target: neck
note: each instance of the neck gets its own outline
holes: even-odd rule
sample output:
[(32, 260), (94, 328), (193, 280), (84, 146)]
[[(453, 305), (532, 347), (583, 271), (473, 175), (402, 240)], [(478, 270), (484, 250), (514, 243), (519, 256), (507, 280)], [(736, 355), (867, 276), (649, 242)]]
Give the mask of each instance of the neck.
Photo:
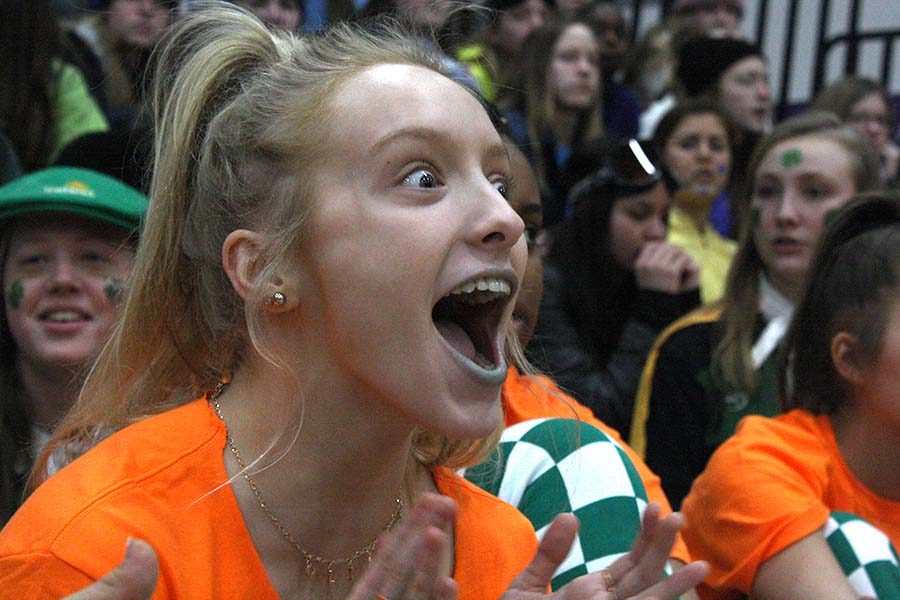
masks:
[[(403, 423), (370, 398), (334, 393), (342, 387), (323, 375), (305, 369), (302, 400), (297, 397), (297, 385), (281, 381), (271, 368), (241, 368), (219, 398), (222, 415), (245, 465), (265, 454), (265, 458), (249, 469), (264, 501), (281, 524), (308, 553), (328, 559), (345, 558), (366, 547), (382, 533), (396, 511), (396, 499), (400, 497), (408, 514), (416, 490), (433, 488), (429, 473), (422, 470), (410, 472), (412, 425)], [(321, 597), (323, 581), (297, 575), (304, 572), (303, 556), (280, 534), (239, 472), (240, 468), (227, 447), (224, 455), (229, 476), (236, 476), (233, 488), (248, 528), (273, 582), (283, 596), (296, 593), (306, 597)], [(341, 584), (331, 590), (334, 597), (342, 597), (350, 590)], [(302, 420), (288, 417), (298, 413), (302, 404)], [(286, 415), (273, 422), (272, 415)], [(345, 570), (337, 578), (346, 580)]]
[(803, 287), (802, 282), (794, 282), (788, 281), (782, 278), (774, 277), (770, 274), (767, 274), (767, 277), (772, 286), (781, 294), (796, 306), (802, 297)]
[(81, 381), (72, 369), (58, 366), (38, 365), (20, 358), (17, 362), (16, 369), (23, 390), (26, 409), (34, 425), (49, 431), (58, 423), (75, 402), (79, 392)]
[(837, 443), (845, 462), (857, 478), (868, 488), (877, 495), (890, 500), (900, 501), (900, 433), (884, 426), (884, 419), (874, 413), (863, 408), (866, 404), (855, 399), (838, 411), (831, 419)]
[(578, 129), (581, 113), (580, 111), (569, 110), (557, 108), (557, 109), (552, 127), (558, 143), (565, 146), (572, 147), (576, 133), (578, 133)]
[(707, 225), (709, 212), (714, 200), (714, 197), (687, 190), (678, 190), (674, 196), (675, 203), (678, 208), (690, 221), (697, 230), (701, 232), (705, 232)]

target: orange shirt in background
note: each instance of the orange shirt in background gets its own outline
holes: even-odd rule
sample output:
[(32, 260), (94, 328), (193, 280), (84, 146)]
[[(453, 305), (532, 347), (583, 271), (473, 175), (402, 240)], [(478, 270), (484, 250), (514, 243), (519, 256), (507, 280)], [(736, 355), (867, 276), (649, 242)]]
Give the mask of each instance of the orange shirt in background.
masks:
[(735, 434), (714, 453), (705, 471), (695, 482), (682, 507), (688, 521), (684, 536), (693, 557), (710, 561), (711, 571), (706, 582), (710, 589), (702, 588), (704, 598), (731, 598), (734, 592), (750, 593), (758, 567), (786, 547), (823, 528), (832, 510), (852, 513), (879, 529), (889, 537), (895, 547), (900, 547), (900, 503), (878, 496), (858, 480), (844, 461), (836, 442), (829, 417), (798, 409), (776, 417), (747, 416), (741, 421)]

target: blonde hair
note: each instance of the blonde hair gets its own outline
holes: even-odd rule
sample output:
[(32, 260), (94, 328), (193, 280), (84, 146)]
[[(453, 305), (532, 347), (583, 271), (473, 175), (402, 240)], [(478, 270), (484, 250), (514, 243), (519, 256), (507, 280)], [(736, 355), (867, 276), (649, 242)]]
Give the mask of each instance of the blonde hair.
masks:
[[(411, 64), (443, 73), (439, 63), (421, 43), (413, 41), (394, 24), (383, 22), (368, 26), (341, 24), (318, 36), (303, 37), (268, 29), (246, 10), (220, 2), (203, 2), (200, 10), (178, 22), (166, 35), (158, 48), (154, 95), (155, 161), (148, 216), (137, 254), (131, 287), (115, 330), (89, 376), (74, 410), (64, 419), (35, 470), (39, 478), (54, 448), (86, 448), (102, 435), (140, 419), (189, 402), (232, 372), (247, 352), (254, 351), (289, 375), (288, 361), (276, 355), (260, 324), (267, 283), (286, 271), (314, 199), (307, 175), (315, 169), (335, 117), (328, 104), (338, 85), (365, 68), (380, 64)], [(260, 232), (264, 239), (251, 298), (244, 303), (235, 292), (221, 265), (221, 248), (227, 235), (240, 227)], [(452, 441), (425, 431), (415, 433), (413, 450), (417, 463), (457, 466), (483, 456), (497, 436), (477, 441)]]

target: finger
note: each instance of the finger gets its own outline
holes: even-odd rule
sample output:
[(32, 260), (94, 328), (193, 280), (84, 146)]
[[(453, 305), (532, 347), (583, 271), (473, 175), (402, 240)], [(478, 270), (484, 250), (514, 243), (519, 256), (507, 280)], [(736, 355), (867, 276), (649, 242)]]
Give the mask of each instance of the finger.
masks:
[(456, 581), (449, 577), (439, 577), (435, 590), (434, 595), (435, 600), (457, 600), (458, 592), (458, 587)]
[(610, 565), (609, 571), (622, 596), (636, 593), (659, 581), (663, 574), (663, 570), (670, 554), (677, 533), (683, 526), (683, 518), (679, 513), (674, 513), (661, 520), (658, 519), (659, 511), (658, 505), (653, 505), (653, 511), (645, 515), (641, 532), (629, 554)]
[(435, 494), (425, 493), (418, 500), (408, 516), (402, 520), (396, 528), (379, 536), (376, 553), (362, 577), (354, 586), (347, 600), (370, 600), (378, 594), (382, 594), (389, 598), (398, 598), (415, 574), (424, 538), (428, 531), (432, 530), (443, 536), (443, 530), (449, 530), (455, 516), (455, 502), (451, 499)]
[(703, 561), (697, 561), (689, 564), (672, 575), (640, 592), (627, 598), (638, 600), (648, 600), (652, 598), (676, 598), (694, 588), (705, 580), (709, 572), (709, 565)]
[(123, 561), (116, 567), (95, 583), (67, 597), (66, 600), (147, 600), (152, 596), (158, 577), (158, 562), (154, 550), (145, 541), (134, 539), (129, 539), (126, 545), (126, 552)]
[(509, 591), (530, 592), (542, 592), (546, 590), (556, 569), (567, 556), (579, 527), (578, 519), (572, 513), (565, 513), (557, 516), (549, 527), (540, 544), (533, 560), (524, 571), (517, 576), (508, 589)]
[(423, 535), (420, 554), (416, 557), (416, 568), (412, 575), (411, 583), (405, 597), (413, 599), (420, 598), (432, 598), (439, 577), (440, 559), (444, 550), (449, 543), (449, 538), (445, 532), (431, 526)]

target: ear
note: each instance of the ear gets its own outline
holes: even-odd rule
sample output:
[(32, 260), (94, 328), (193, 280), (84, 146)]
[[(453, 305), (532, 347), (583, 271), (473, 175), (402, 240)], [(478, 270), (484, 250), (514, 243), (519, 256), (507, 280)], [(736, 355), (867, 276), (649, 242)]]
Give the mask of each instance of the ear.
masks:
[[(258, 302), (256, 294), (260, 266), (258, 262), (263, 242), (262, 234), (249, 230), (240, 229), (230, 232), (222, 245), (222, 259), (223, 267), (235, 291), (246, 302)], [(299, 301), (297, 290), (285, 284), (281, 277), (277, 277), (265, 286), (263, 296), (263, 309), (272, 314), (290, 311), (298, 307)], [(275, 293), (280, 292), (280, 302)]]
[(864, 375), (858, 354), (859, 342), (855, 335), (842, 331), (836, 334), (832, 339), (831, 344), (831, 358), (836, 370), (843, 379), (853, 384), (860, 384)]

